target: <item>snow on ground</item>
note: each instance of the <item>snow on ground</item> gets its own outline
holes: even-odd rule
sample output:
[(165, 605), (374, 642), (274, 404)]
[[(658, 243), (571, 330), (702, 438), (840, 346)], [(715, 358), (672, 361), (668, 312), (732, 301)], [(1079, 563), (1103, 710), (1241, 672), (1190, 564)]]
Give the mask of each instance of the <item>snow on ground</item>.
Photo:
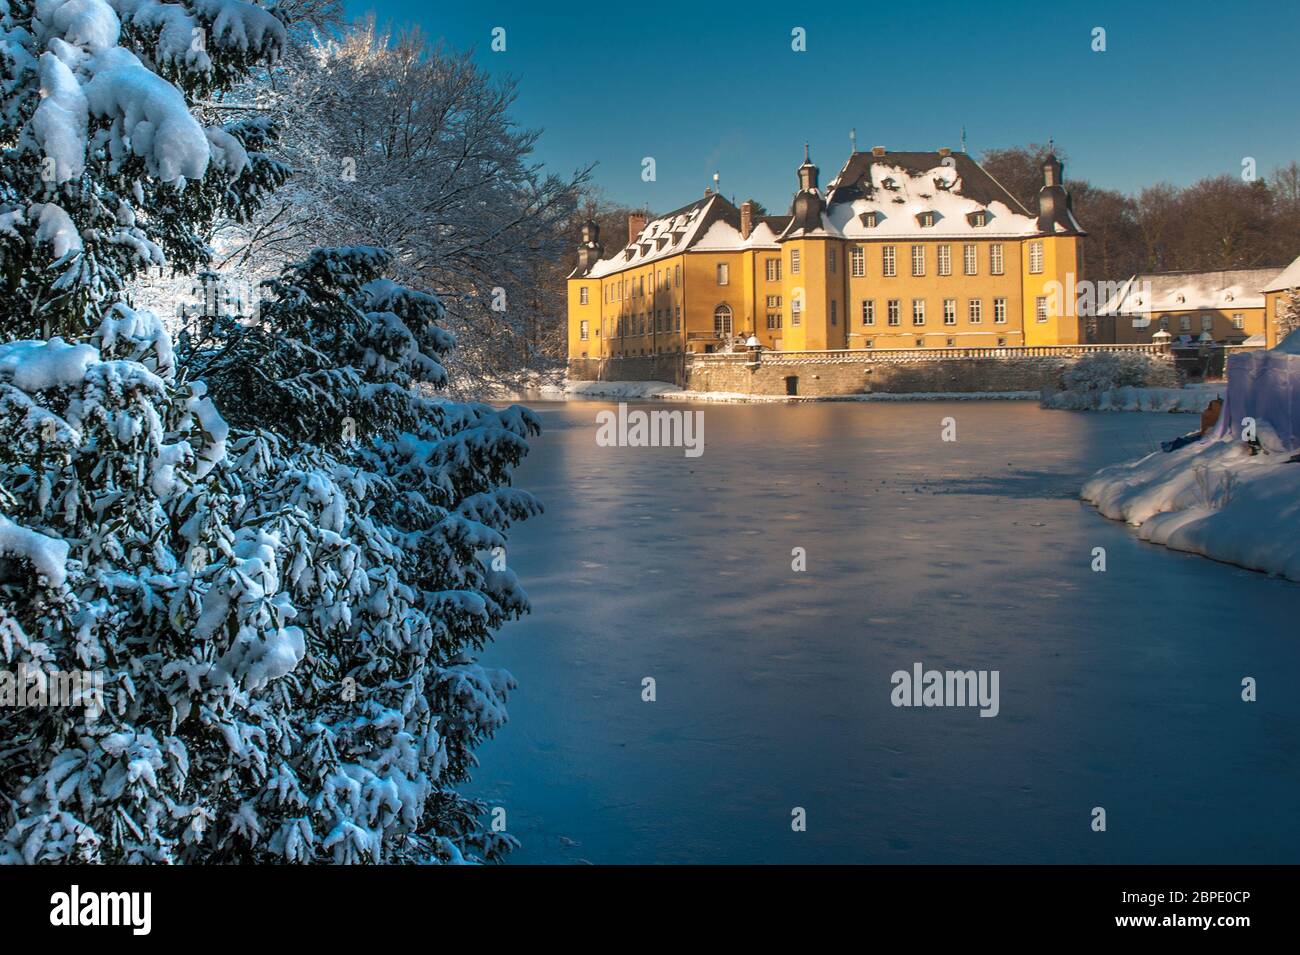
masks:
[(1226, 394), (1226, 383), (1207, 383), (1203, 384), (1190, 384), (1182, 388), (1124, 386), (1102, 390), (1068, 389), (1046, 395), (1043, 399), (1043, 407), (1056, 410), (1082, 410), (1168, 412), (1202, 412), (1213, 398), (1223, 398)]
[(1156, 452), (1138, 460), (1109, 467), (1094, 474), (1084, 486), (1080, 495), (1107, 517), (1136, 525), (1143, 540), (1300, 581), (1300, 463), (1289, 453), (1252, 452), (1249, 444), (1230, 437), (1203, 439), (1171, 453)]

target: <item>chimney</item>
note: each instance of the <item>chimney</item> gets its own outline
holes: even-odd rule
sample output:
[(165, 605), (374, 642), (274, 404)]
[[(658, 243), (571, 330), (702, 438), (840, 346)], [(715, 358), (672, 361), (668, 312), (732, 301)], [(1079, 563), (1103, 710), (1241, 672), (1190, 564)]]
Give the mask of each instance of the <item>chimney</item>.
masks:
[(634, 243), (640, 233), (645, 230), (647, 219), (647, 214), (643, 211), (628, 213), (628, 244)]
[(886, 150), (884, 146), (878, 145), (872, 147), (872, 155), (876, 157), (882, 157), (886, 154)]
[(747, 200), (740, 206), (740, 230), (742, 239), (748, 239), (752, 231), (754, 205), (752, 200)]

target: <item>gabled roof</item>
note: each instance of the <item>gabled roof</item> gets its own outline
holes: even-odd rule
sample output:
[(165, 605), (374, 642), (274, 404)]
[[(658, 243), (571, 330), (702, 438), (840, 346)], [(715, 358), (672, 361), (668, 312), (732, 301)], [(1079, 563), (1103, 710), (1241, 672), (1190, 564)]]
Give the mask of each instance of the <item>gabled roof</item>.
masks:
[(1300, 257), (1297, 257), (1291, 264), (1274, 276), (1262, 287), (1261, 291), (1266, 292), (1285, 291), (1300, 288)]
[(1125, 315), (1142, 313), (1263, 308), (1265, 303), (1260, 287), (1271, 276), (1276, 274), (1277, 269), (1241, 269), (1203, 272), (1186, 271), (1137, 274), (1125, 281), (1117, 292), (1097, 308), (1097, 315)]
[[(828, 233), (849, 238), (895, 237), (934, 238), (1024, 237), (1043, 233), (1037, 218), (965, 152), (854, 152), (830, 185), (826, 215)], [(1071, 216), (1070, 222), (1074, 227), (1054, 230), (1080, 232)], [(925, 213), (932, 213), (932, 225), (924, 225)], [(975, 224), (983, 212), (984, 225)], [(875, 226), (867, 225), (874, 213)]]
[(649, 221), (635, 239), (610, 256), (596, 263), (587, 274), (594, 279), (678, 254), (696, 245), (715, 224), (722, 223), (734, 229), (739, 235), (740, 219), (739, 210), (719, 194), (710, 194), (685, 206)]

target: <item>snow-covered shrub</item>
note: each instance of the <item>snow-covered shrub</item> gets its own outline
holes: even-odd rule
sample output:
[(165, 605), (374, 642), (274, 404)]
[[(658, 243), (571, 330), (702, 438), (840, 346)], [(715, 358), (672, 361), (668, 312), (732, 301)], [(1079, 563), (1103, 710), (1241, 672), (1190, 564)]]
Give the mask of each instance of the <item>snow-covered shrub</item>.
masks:
[(1151, 361), (1146, 355), (1101, 351), (1097, 351), (1080, 358), (1062, 372), (1062, 383), (1067, 391), (1101, 392), (1123, 387), (1142, 387), (1147, 384), (1151, 374)]
[(257, 63), (275, 59), (286, 40), (283, 22), (262, 7), (242, 0), (0, 0), (0, 254), (6, 266), (0, 278), (0, 317), (8, 334), (27, 337), (78, 336), (93, 330), (102, 316), (99, 305), (142, 269), (165, 265), (189, 271), (208, 259), (205, 230), (218, 215), (250, 216), (267, 190), (282, 182), (288, 170), (257, 147), (266, 131), (249, 122), (204, 128), (191, 113), (188, 98), (229, 87)]
[(375, 248), (318, 249), (270, 285), (255, 324), (215, 316), (179, 358), (203, 378), (235, 427), (230, 450), (247, 493), (235, 518), (270, 536), (307, 650), (282, 691), (307, 731), (282, 745), (276, 779), (246, 791), (242, 809), (251, 823), (223, 848), (239, 860), (423, 861), (498, 856), (514, 843), (510, 836), (485, 831), (478, 819), (484, 809), (454, 792), (474, 764), (473, 748), (504, 721), (509, 673), (482, 668), (473, 658), (500, 624), (527, 611), (527, 598), (504, 561), (505, 529), (540, 510), (531, 496), (507, 486), (539, 422), (525, 409), (454, 403), (421, 394), (419, 386), (444, 384), (441, 360), (455, 340), (436, 323), (443, 310), (438, 299), (382, 278), (390, 256)]
[(0, 0), (0, 151), (0, 670), (91, 671), (103, 682), (103, 706), (0, 706), (0, 862), (299, 862), (434, 861), (497, 857), (513, 840), (481, 828), (478, 807), (454, 792), (473, 764), (473, 746), (503, 721), (509, 675), (480, 667), (472, 657), (500, 623), (526, 610), (526, 598), (502, 560), (506, 527), (538, 510), (532, 498), (507, 486), (537, 420), (524, 410), (444, 403), (415, 390), (444, 380), (439, 358), (454, 342), (437, 324), (438, 300), (381, 279), (388, 257), (376, 250), (322, 250), (274, 284), (261, 324), (217, 317), (177, 349), (153, 314), (131, 308), (120, 293), (125, 276), (166, 256), (183, 270), (207, 257), (202, 235), (214, 214), (255, 204), (285, 173), (261, 151), (273, 132), (258, 122), (204, 130), (190, 114), (185, 97), (210, 93), (276, 52), (284, 31), (264, 9), (238, 0)]

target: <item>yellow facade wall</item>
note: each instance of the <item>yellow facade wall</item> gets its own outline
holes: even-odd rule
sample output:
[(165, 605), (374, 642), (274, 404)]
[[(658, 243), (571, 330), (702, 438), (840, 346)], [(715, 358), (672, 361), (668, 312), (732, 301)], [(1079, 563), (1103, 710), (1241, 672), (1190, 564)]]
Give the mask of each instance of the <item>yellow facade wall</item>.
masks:
[[(574, 358), (652, 355), (680, 351), (713, 351), (728, 344), (715, 335), (715, 314), (720, 305), (731, 309), (731, 337), (747, 338), (753, 333), (767, 349), (806, 350), (857, 348), (973, 347), (1072, 344), (1082, 341), (1082, 320), (1073, 314), (1055, 314), (1069, 296), (1053, 292), (1052, 282), (1067, 290), (1082, 279), (1079, 238), (1072, 236), (1046, 236), (1035, 238), (923, 239), (910, 237), (866, 240), (808, 237), (783, 241), (779, 247), (724, 251), (693, 250), (596, 279), (569, 279), (569, 356)], [(1029, 272), (1029, 243), (1042, 242), (1043, 272)], [(965, 246), (976, 247), (976, 274), (965, 275)], [(1049, 297), (1048, 322), (1036, 321), (1037, 295)], [(912, 275), (912, 246), (922, 248), (924, 275)], [(884, 275), (884, 247), (894, 248), (895, 275)], [(861, 247), (865, 274), (853, 275), (853, 249)], [(874, 325), (863, 324), (863, 301), (874, 301)], [(939, 247), (948, 246), (949, 274), (940, 274)], [(888, 302), (899, 301), (899, 324), (888, 324)], [(914, 324), (913, 311), (916, 300), (924, 303), (924, 325)], [(1001, 247), (1002, 272), (994, 274), (992, 246)], [(955, 300), (955, 321), (945, 324), (944, 304)], [(800, 325), (793, 324), (793, 303), (802, 300)], [(1005, 300), (1005, 321), (997, 321), (996, 300)], [(718, 265), (727, 265), (727, 284), (718, 283)], [(768, 314), (780, 315), (780, 328), (768, 328)], [(979, 320), (972, 320), (971, 301), (980, 302)], [(588, 305), (578, 302), (583, 287), (590, 289)], [(579, 334), (583, 320), (589, 322), (587, 339)], [(799, 272), (792, 271), (793, 255), (798, 254)], [(768, 260), (780, 263), (769, 272)]]

